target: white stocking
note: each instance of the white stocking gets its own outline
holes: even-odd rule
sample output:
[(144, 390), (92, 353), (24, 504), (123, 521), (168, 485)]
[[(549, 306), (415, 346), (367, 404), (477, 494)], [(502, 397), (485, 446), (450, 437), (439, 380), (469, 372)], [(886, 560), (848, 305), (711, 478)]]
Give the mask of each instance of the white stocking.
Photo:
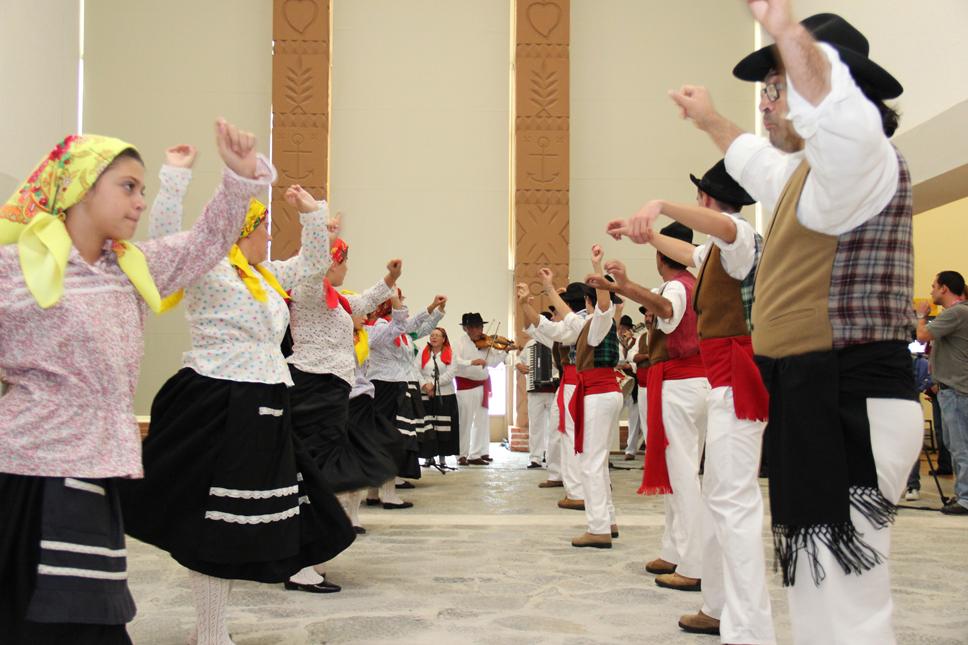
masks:
[(379, 496), (381, 502), (385, 503), (398, 504), (404, 502), (397, 494), (395, 488), (395, 479), (390, 479), (380, 487)]
[(310, 567), (305, 567), (289, 578), (291, 583), (313, 585), (322, 582), (323, 577), (317, 573), (313, 567), (309, 566)]
[(226, 619), (227, 603), (231, 587), (231, 581), (202, 574), (195, 571), (189, 570), (189, 577), (195, 601), (196, 614), (197, 618), (195, 632), (190, 642), (200, 645), (233, 645), (228, 632)]

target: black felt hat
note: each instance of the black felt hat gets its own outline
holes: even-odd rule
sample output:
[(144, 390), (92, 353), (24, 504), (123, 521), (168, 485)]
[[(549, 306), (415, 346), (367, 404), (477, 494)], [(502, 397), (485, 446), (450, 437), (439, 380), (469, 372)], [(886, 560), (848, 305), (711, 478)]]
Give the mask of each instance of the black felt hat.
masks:
[(699, 179), (694, 175), (690, 174), (691, 181), (704, 193), (723, 203), (739, 207), (755, 203), (755, 200), (727, 173), (724, 160), (720, 160)]
[(630, 328), (634, 327), (633, 321), (631, 317), (627, 315), (623, 315), (620, 319), (619, 324), (621, 326), (629, 327)]
[(660, 230), (660, 233), (666, 236), (684, 241), (691, 244), (693, 240), (693, 230), (690, 228), (678, 222), (673, 222)]
[(465, 327), (470, 326), (484, 326), (484, 321), (479, 313), (474, 312), (472, 313), (463, 313), (461, 321), (461, 325)]
[(571, 282), (560, 296), (570, 309), (575, 312), (585, 309), (585, 297), (594, 298), (594, 290), (589, 286), (581, 282)]
[[(837, 51), (842, 61), (846, 64), (855, 80), (861, 81), (872, 88), (872, 93), (879, 99), (892, 99), (902, 95), (903, 86), (890, 73), (869, 59), (869, 43), (866, 37), (841, 16), (830, 13), (820, 13), (807, 18), (800, 22), (818, 41), (826, 43)], [(762, 48), (746, 56), (733, 68), (733, 73), (738, 79), (754, 82), (763, 80), (771, 70), (776, 68), (775, 47), (771, 45)]]

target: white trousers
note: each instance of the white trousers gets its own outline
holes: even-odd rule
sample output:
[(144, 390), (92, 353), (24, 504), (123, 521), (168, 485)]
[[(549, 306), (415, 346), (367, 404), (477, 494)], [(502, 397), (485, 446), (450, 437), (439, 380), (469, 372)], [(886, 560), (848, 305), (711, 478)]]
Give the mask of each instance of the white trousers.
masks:
[[(808, 557), (799, 557), (796, 573), (796, 584), (787, 589), (794, 641), (798, 645), (891, 645), (896, 643), (892, 625), (893, 606), (888, 561), (860, 574), (845, 574), (828, 551), (820, 550), (819, 561), (827, 575), (818, 587), (811, 577)], [(896, 503), (906, 488), (907, 477), (921, 449), (923, 428), (922, 410), (918, 402), (893, 399), (868, 399), (867, 406), (872, 448), (880, 490), (888, 500)], [(878, 529), (851, 507), (851, 520), (866, 542), (888, 559), (890, 551), (890, 526)], [(824, 477), (822, 465), (818, 465), (816, 477)]]
[(631, 395), (624, 397), (623, 404), (623, 410), (627, 413), (628, 421), (628, 432), (627, 441), (625, 449), (626, 454), (634, 455), (642, 441), (645, 418), (642, 411), (645, 409), (645, 405), (640, 398), (645, 394), (645, 388), (639, 388), (637, 395), (639, 398), (638, 402), (634, 401)]
[(460, 436), (460, 456), (472, 459), (477, 459), (489, 452), (489, 423), (488, 410), (482, 406), (484, 389), (482, 386), (456, 392), (459, 414)]
[(772, 645), (775, 641), (769, 594), (767, 590), (763, 540), (763, 502), (758, 480), (758, 469), (765, 422), (742, 420), (735, 418), (732, 387), (718, 387), (711, 390), (707, 400), (708, 420), (705, 447), (706, 454), (702, 493), (704, 499), (702, 573), (703, 613), (720, 620), (721, 642)]
[(545, 456), (548, 447), (551, 415), (551, 409), (556, 406), (555, 393), (527, 393), (529, 430), (529, 443), (530, 461), (540, 464)]
[(564, 427), (565, 431), (561, 439), (561, 467), (562, 479), (566, 495), (569, 499), (584, 500), (583, 482), (580, 461), (574, 450), (575, 429), (574, 420), (568, 409), (570, 400), (575, 391), (575, 385), (563, 385), (564, 389), (565, 419)]
[(562, 453), (564, 441), (564, 434), (558, 431), (559, 414), (557, 406), (557, 398), (552, 401), (549, 417), (549, 424), (547, 450), (546, 454), (547, 464), (547, 479), (551, 481), (562, 481)]
[(584, 396), (584, 417), (583, 452), (578, 456), (581, 467), (587, 526), (587, 532), (594, 534), (610, 534), (610, 526), (616, 523), (608, 465), (611, 430), (617, 423), (622, 409), (622, 395), (619, 391)]
[(647, 388), (640, 386), (638, 390), (638, 399), (637, 403), (639, 412), (640, 426), (639, 425), (642, 436), (644, 442), (647, 436), (647, 412), (648, 408), (647, 395)]
[(702, 578), (702, 521), (703, 507), (698, 472), (701, 452), (705, 437), (707, 419), (706, 400), (710, 389), (706, 377), (695, 378), (664, 381), (662, 394), (663, 420), (667, 438), (666, 459), (672, 493), (665, 496), (665, 527), (660, 555), (662, 559), (677, 565), (677, 574), (691, 578)]

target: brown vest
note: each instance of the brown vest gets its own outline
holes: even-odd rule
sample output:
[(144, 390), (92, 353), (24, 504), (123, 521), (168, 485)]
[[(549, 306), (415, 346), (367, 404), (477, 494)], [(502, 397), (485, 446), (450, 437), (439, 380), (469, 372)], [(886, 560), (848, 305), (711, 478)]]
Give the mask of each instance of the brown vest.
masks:
[(830, 322), (828, 300), (834, 260), (838, 245), (838, 237), (812, 231), (799, 223), (796, 213), (798, 203), (810, 170), (805, 159), (791, 177), (780, 196), (770, 228), (767, 234), (755, 284), (752, 314), (752, 341), (755, 354), (775, 358), (833, 349), (833, 334)]
[(733, 278), (723, 269), (720, 247), (710, 242), (710, 249), (698, 275), (692, 303), (697, 314), (697, 332), (700, 339), (724, 338), (749, 335), (749, 331), (745, 316), (741, 292), (741, 281)]

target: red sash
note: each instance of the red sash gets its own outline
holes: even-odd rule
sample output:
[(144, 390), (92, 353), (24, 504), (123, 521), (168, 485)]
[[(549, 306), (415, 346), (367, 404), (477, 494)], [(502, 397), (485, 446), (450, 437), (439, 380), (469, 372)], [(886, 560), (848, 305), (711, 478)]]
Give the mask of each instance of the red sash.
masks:
[(650, 365), (640, 367), (636, 369), (636, 377), (637, 383), (639, 387), (647, 387), (647, 376), (649, 371)]
[(700, 351), (711, 387), (733, 387), (734, 411), (738, 419), (764, 421), (768, 419), (769, 397), (758, 369), (754, 361), (750, 336), (734, 336), (700, 341)]
[(578, 381), (574, 395), (569, 403), (568, 408), (575, 422), (575, 453), (580, 454), (583, 450), (584, 412), (584, 396), (613, 392), (621, 392), (618, 382), (619, 373), (612, 367), (600, 367), (577, 372)]
[(489, 409), (489, 400), (491, 393), (491, 382), (490, 377), (482, 381), (456, 376), (455, 381), (456, 389), (459, 391), (472, 389), (483, 386), (484, 389), (482, 397), (482, 408)]
[(642, 483), (637, 493), (650, 495), (674, 493), (669, 478), (665, 452), (668, 442), (663, 421), (662, 392), (664, 380), (678, 380), (702, 377), (706, 375), (701, 356), (696, 354), (685, 358), (669, 360), (651, 364), (648, 372), (647, 395), (647, 431), (645, 464)]
[(560, 381), (556, 399), (559, 414), (558, 427), (558, 432), (565, 433), (565, 425), (566, 403), (564, 399), (564, 390), (566, 385), (577, 385), (578, 381), (577, 370), (574, 365), (565, 365), (563, 368), (563, 373)]

